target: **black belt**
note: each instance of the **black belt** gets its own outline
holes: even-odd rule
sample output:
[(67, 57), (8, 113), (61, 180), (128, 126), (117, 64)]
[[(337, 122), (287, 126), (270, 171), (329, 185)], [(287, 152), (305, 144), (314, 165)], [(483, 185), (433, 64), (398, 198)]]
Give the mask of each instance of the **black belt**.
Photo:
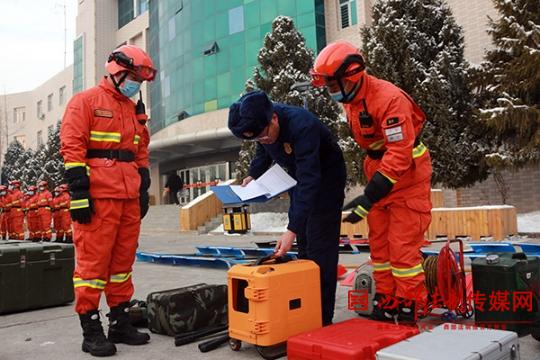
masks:
[[(377, 160), (382, 159), (386, 150), (367, 150), (367, 155), (372, 159)], [(417, 147), (421, 142), (420, 136), (415, 139), (414, 147)]]
[(87, 152), (86, 158), (102, 158), (115, 159), (122, 162), (130, 162), (135, 161), (135, 154), (128, 150), (114, 149), (116, 150), (94, 149), (88, 149)]

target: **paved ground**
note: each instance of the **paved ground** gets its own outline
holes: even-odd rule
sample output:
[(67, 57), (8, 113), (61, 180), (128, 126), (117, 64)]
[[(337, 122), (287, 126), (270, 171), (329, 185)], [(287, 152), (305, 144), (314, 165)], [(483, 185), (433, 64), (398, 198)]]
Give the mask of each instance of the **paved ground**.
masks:
[[(43, 360), (91, 359), (92, 357), (80, 351), (81, 335), (78, 319), (70, 306), (66, 306), (8, 315), (0, 316), (0, 360), (38, 359)], [(238, 237), (188, 234), (177, 234), (174, 222), (165, 223), (162, 218), (158, 228), (154, 225), (145, 225), (141, 236), (140, 249), (146, 251), (156, 251), (182, 253), (192, 253), (195, 245), (249, 246), (254, 241), (272, 240), (273, 236), (244, 236)], [(149, 292), (185, 286), (201, 282), (214, 283), (226, 283), (226, 271), (199, 268), (166, 266), (144, 263), (136, 263), (134, 267), (134, 276), (136, 289), (135, 298), (144, 299)], [(195, 344), (175, 348), (173, 338), (152, 334), (151, 344), (139, 347), (119, 345), (116, 359), (171, 359), (175, 358), (196, 359), (222, 359), (230, 357), (236, 359), (261, 359), (253, 346), (244, 345), (240, 352), (234, 353), (226, 346), (205, 354), (200, 353)], [(348, 288), (338, 287), (338, 301), (334, 322), (356, 317), (354, 313), (348, 310), (346, 302)], [(540, 354), (540, 343), (528, 336), (520, 339), (521, 359), (536, 359)], [(367, 259), (367, 253), (358, 255), (341, 255), (340, 262), (344, 264), (359, 264)], [(102, 303), (103, 314), (107, 312), (107, 306)], [(433, 359), (437, 359), (435, 353)]]

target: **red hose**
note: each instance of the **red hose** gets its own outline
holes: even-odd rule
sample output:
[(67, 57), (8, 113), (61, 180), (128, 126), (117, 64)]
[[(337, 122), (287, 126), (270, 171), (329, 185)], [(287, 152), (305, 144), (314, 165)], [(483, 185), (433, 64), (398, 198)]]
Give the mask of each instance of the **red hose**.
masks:
[(446, 307), (450, 310), (457, 310), (464, 297), (463, 291), (464, 287), (461, 269), (457, 264), (455, 254), (450, 247), (450, 243), (448, 241), (440, 251), (437, 264), (437, 283), (440, 295)]

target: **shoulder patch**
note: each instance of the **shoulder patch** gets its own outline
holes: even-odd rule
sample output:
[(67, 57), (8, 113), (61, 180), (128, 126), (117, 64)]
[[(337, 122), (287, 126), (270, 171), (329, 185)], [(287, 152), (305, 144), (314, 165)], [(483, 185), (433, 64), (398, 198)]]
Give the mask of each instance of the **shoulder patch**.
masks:
[(399, 123), (399, 119), (396, 117), (392, 118), (387, 119), (387, 126), (389, 126), (394, 125)]
[(94, 112), (94, 116), (98, 117), (111, 118), (113, 117), (113, 115), (112, 111), (103, 109), (95, 109)]

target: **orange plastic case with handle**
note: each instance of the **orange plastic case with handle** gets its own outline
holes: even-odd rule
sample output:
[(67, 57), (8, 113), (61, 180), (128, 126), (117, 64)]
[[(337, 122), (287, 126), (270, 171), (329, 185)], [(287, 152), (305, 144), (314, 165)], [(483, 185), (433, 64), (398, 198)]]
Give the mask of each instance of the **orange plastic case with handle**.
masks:
[(260, 346), (271, 346), (284, 342), (291, 336), (304, 332), (320, 328), (322, 324), (319, 268), (317, 264), (309, 260), (297, 260), (282, 262), (271, 260), (258, 265), (235, 265), (228, 272), (228, 301), (229, 335), (231, 339), (241, 341)]

